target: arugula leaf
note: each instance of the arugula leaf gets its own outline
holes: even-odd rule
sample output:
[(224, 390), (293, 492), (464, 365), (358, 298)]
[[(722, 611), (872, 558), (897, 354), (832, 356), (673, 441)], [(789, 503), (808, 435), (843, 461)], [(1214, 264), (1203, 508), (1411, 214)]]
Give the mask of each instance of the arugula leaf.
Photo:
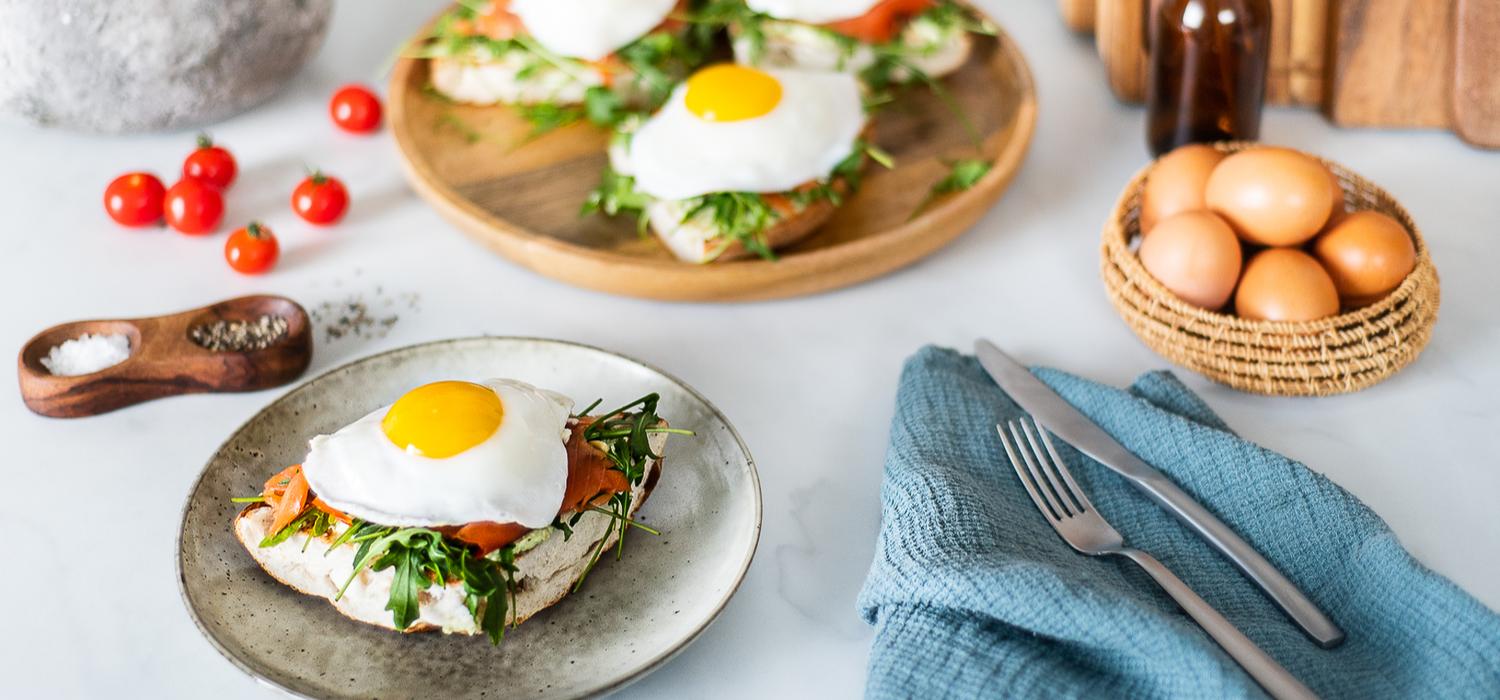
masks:
[(392, 611), (394, 624), (398, 630), (406, 630), (419, 616), (418, 592), (427, 587), (427, 582), (418, 565), (412, 550), (406, 549), (395, 555), (397, 562), (389, 599), (385, 609)]
[(507, 596), (500, 594), (492, 594), (485, 597), (485, 603), (482, 616), (478, 617), (480, 627), (486, 634), (493, 645), (498, 645), (503, 640), (506, 626), (505, 620), (507, 611)]
[(926, 209), (930, 204), (941, 196), (970, 189), (986, 176), (993, 167), (992, 161), (977, 159), (960, 159), (949, 163), (949, 173), (933, 185), (928, 194), (913, 212), (908, 221), (914, 219)]
[(607, 166), (602, 175), (600, 185), (590, 192), (581, 209), (580, 216), (586, 216), (601, 212), (609, 216), (614, 216), (624, 213), (634, 214), (637, 218), (638, 234), (645, 236), (649, 222), (646, 209), (652, 200), (649, 196), (639, 192), (635, 189), (633, 177), (619, 174)]
[(531, 125), (531, 129), (522, 141), (529, 141), (555, 130), (578, 122), (586, 116), (584, 110), (578, 106), (547, 103), (519, 104), (514, 106), (515, 112)]
[(939, 195), (961, 191), (969, 189), (979, 182), (993, 168), (993, 163), (987, 160), (971, 159), (961, 159), (950, 163), (950, 173), (932, 187), (932, 192)]
[(281, 544), (313, 523), (321, 512), (309, 505), (294, 519), (279, 531), (275, 533), (270, 533), (259, 543), (259, 547), (271, 547)]
[(595, 86), (588, 89), (585, 94), (584, 105), (584, 115), (594, 124), (604, 126), (613, 125), (623, 118), (625, 107), (622, 100), (618, 94), (600, 86)]
[(759, 63), (765, 52), (766, 38), (762, 24), (768, 17), (752, 11), (742, 0), (707, 0), (690, 16), (689, 21), (712, 32), (728, 29), (732, 29), (740, 40), (747, 42), (749, 49), (747, 58), (751, 64)]
[(325, 557), (330, 552), (352, 539), (367, 523), (359, 519), (353, 519), (348, 527), (337, 537), (330, 543), (324, 555)]

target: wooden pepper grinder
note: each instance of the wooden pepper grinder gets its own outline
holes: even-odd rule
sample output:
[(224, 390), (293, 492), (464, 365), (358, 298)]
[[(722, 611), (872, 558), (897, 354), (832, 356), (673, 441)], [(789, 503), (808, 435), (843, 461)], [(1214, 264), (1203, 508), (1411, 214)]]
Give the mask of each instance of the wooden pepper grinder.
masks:
[(1258, 139), (1268, 69), (1271, 19), (1269, 0), (1152, 0), (1149, 6), (1147, 99), (1148, 111), (1148, 145), (1155, 156), (1187, 143)]

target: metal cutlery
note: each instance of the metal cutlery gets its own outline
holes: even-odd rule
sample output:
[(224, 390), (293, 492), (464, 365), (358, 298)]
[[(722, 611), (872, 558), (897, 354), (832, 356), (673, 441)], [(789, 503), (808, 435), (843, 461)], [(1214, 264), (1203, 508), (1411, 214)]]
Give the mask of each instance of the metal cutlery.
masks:
[(1270, 695), (1279, 699), (1316, 699), (1316, 695), (1242, 633), (1167, 568), (1149, 554), (1126, 546), (1121, 535), (1095, 509), (1073, 478), (1053, 445), (1046, 429), (1023, 418), (996, 426), (1006, 453), (1021, 482), (1044, 518), (1073, 549), (1090, 556), (1120, 555), (1136, 563), (1148, 574)]
[(983, 367), (1014, 402), (1060, 438), (1118, 474), (1202, 537), (1245, 574), (1312, 639), (1324, 648), (1335, 647), (1344, 640), (1344, 633), (1294, 584), (1237, 534), (1164, 475), (1135, 456), (1019, 364), (990, 342), (980, 339), (975, 344), (976, 353)]

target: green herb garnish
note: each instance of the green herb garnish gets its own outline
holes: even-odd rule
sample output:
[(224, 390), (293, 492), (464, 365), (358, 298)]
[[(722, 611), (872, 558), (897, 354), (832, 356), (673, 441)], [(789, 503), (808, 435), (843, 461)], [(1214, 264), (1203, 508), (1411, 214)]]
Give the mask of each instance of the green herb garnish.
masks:
[[(517, 113), (533, 126), (523, 143), (553, 130), (584, 120), (610, 128), (633, 114), (648, 114), (666, 101), (677, 82), (693, 68), (703, 63), (711, 49), (714, 27), (690, 21), (684, 30), (658, 30), (647, 34), (612, 54), (619, 68), (586, 62), (556, 54), (526, 34), (500, 40), (458, 29), (459, 23), (471, 24), (483, 9), (472, 3), (462, 3), (438, 20), (430, 34), (405, 53), (414, 58), (456, 58), (481, 61), (520, 57), (515, 79), (523, 81), (540, 80), (548, 73), (560, 73), (569, 80), (589, 85), (580, 104), (541, 103), (517, 106)], [(598, 85), (601, 71), (616, 71), (606, 77), (605, 85)]]
[[(680, 224), (697, 219), (712, 227), (719, 241), (718, 247), (706, 258), (709, 262), (736, 243), (765, 260), (776, 260), (775, 256), (764, 234), (785, 217), (763, 194), (748, 192), (718, 192), (682, 200)], [(780, 193), (798, 213), (821, 200), (841, 205), (844, 197), (858, 189), (861, 183), (861, 171), (867, 158), (892, 168), (893, 162), (889, 153), (860, 139), (847, 157), (836, 166), (829, 176), (803, 189)], [(601, 212), (607, 215), (632, 214), (636, 216), (638, 232), (644, 236), (649, 222), (645, 208), (654, 201), (650, 196), (635, 190), (635, 178), (617, 173), (611, 168), (606, 168), (599, 186), (590, 193), (582, 208), (582, 216)]]
[(987, 160), (973, 159), (960, 159), (949, 163), (949, 173), (933, 185), (928, 194), (913, 212), (908, 220), (914, 219), (924, 211), (933, 201), (945, 195), (968, 190), (978, 183), (993, 167), (993, 163)]

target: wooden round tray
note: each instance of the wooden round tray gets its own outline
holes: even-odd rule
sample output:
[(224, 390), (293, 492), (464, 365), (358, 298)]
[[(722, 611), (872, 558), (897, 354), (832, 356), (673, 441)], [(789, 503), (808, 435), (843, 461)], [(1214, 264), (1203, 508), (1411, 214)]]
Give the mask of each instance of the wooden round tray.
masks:
[[(897, 166), (890, 171), (871, 163), (861, 190), (819, 231), (794, 247), (780, 251), (778, 261), (750, 260), (698, 265), (676, 261), (654, 238), (639, 237), (632, 217), (580, 216), (580, 208), (606, 164), (604, 131), (578, 123), (528, 140), (530, 126), (508, 108), (454, 105), (429, 93), (427, 61), (403, 57), (394, 67), (388, 101), (390, 123), (413, 187), (446, 218), (491, 249), (535, 271), (574, 285), (622, 295), (685, 301), (770, 299), (814, 293), (858, 283), (906, 266), (938, 250), (973, 225), (1001, 195), (1021, 165), (1033, 135), (1037, 102), (1031, 74), (1017, 47), (1002, 31), (996, 38), (980, 37), (967, 64), (943, 82), (972, 125), (967, 127), (943, 101), (924, 86), (904, 91), (874, 119), (874, 142), (894, 156)], [(976, 157), (976, 135), (980, 152), (995, 165), (972, 189), (940, 199), (912, 218), (933, 185), (948, 173), (947, 160)]]

